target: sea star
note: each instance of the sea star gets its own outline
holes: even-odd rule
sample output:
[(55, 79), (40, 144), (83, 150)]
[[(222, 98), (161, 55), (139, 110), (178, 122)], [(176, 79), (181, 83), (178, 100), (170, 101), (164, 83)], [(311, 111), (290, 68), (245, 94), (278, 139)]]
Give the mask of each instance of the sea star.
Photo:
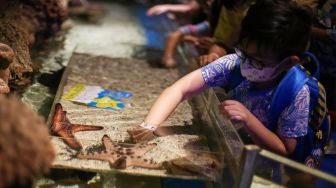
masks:
[(60, 136), (68, 144), (70, 148), (77, 150), (83, 149), (80, 143), (75, 139), (74, 134), (75, 133), (80, 131), (99, 130), (103, 129), (103, 127), (99, 126), (88, 125), (74, 124), (70, 123), (69, 119), (66, 116), (66, 111), (63, 111), (62, 105), (58, 102), (55, 106), (55, 112), (53, 120), (51, 125), (50, 130), (53, 135)]
[(82, 159), (89, 159), (107, 161), (109, 162), (111, 168), (121, 169), (125, 169), (127, 167), (131, 166), (142, 167), (146, 168), (157, 169), (162, 167), (162, 163), (155, 163), (151, 160), (145, 159), (143, 158), (143, 154), (144, 154), (156, 146), (156, 144), (142, 144), (138, 143), (130, 147), (121, 146), (120, 144), (113, 143), (111, 139), (105, 134), (102, 139), (102, 143), (105, 148), (103, 151), (99, 151), (82, 153), (77, 154), (77, 158)]
[(221, 166), (220, 162), (216, 159), (216, 157), (211, 154), (203, 153), (199, 153), (195, 151), (192, 152), (183, 157), (175, 159), (170, 161), (164, 162), (164, 167), (170, 172), (174, 174), (197, 174), (202, 175), (206, 177), (212, 178), (216, 178), (218, 175)]

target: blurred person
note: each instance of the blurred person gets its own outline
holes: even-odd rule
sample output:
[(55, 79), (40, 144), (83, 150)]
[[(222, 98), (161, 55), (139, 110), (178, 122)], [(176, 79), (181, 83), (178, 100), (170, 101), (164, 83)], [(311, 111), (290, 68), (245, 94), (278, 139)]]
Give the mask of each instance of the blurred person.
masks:
[(332, 130), (336, 135), (336, 71), (336, 0), (321, 0), (317, 10), (314, 26), (312, 29), (312, 38), (311, 42), (310, 49), (316, 55), (320, 62), (320, 81), (325, 87), (327, 95), (328, 107), (331, 116), (332, 124)]
[(240, 30), (240, 25), (242, 20), (245, 16), (250, 6), (255, 0), (223, 0), (223, 5), (220, 12), (218, 23), (216, 27), (214, 32), (213, 39), (214, 44), (210, 46), (209, 50), (207, 55), (200, 56), (199, 62), (201, 66), (207, 65), (209, 63), (229, 53), (234, 52), (233, 47), (236, 43), (238, 39)]
[(172, 68), (176, 66), (176, 54), (177, 46), (182, 42), (190, 42), (196, 47), (200, 54), (202, 54), (209, 49), (209, 48), (213, 43), (211, 37), (213, 32), (213, 28), (215, 28), (217, 23), (219, 14), (219, 10), (221, 6), (221, 0), (210, 1), (208, 0), (199, 0), (198, 2), (201, 6), (203, 10), (207, 15), (207, 19), (206, 20), (196, 24), (190, 24), (180, 27), (177, 31), (169, 33), (167, 39), (163, 57), (161, 62), (164, 66), (168, 68)]

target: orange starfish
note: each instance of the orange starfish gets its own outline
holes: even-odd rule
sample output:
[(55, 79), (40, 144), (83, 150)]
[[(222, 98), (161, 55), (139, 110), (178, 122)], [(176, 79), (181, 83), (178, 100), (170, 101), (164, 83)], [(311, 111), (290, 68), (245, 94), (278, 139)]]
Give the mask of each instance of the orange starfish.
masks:
[(70, 148), (77, 150), (83, 149), (80, 143), (75, 139), (74, 134), (75, 133), (81, 131), (100, 130), (104, 128), (100, 126), (87, 125), (75, 124), (70, 123), (70, 122), (66, 116), (66, 111), (63, 111), (62, 105), (58, 102), (55, 106), (55, 112), (53, 120), (51, 125), (50, 130), (52, 134), (61, 137), (68, 144)]
[(156, 146), (156, 144), (141, 144), (139, 143), (129, 147), (122, 146), (118, 144), (113, 143), (111, 139), (105, 134), (102, 139), (103, 146), (105, 147), (105, 150), (101, 151), (81, 153), (77, 154), (77, 158), (82, 159), (89, 159), (107, 161), (109, 162), (111, 168), (124, 169), (127, 167), (132, 166), (148, 168), (155, 169), (162, 168), (162, 163), (155, 163), (151, 160), (143, 158), (143, 154), (144, 154)]

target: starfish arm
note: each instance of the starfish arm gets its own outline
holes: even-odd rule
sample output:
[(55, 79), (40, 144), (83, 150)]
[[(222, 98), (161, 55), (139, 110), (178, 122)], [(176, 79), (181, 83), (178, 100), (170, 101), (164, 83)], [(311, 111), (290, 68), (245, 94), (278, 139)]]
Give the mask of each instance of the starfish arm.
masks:
[(67, 117), (67, 111), (62, 111), (62, 115), (60, 121), (64, 123), (70, 123), (69, 119)]
[(106, 135), (104, 135), (102, 139), (102, 142), (105, 147), (106, 151), (111, 152), (117, 152), (123, 149), (122, 148), (122, 147), (117, 144), (113, 143), (111, 139)]
[[(144, 159), (142, 155), (156, 146), (156, 144), (137, 144), (132, 147), (123, 147), (118, 144), (114, 144), (110, 138), (105, 134), (102, 139), (102, 142), (105, 148), (105, 151), (93, 152), (81, 153), (77, 155), (77, 158), (82, 159), (89, 159), (107, 161), (109, 162), (111, 168), (123, 169), (129, 166), (134, 166), (146, 168), (155, 169), (161, 168), (164, 166), (160, 163), (154, 163), (152, 160)], [(136, 152), (137, 156), (134, 155)]]
[(105, 127), (99, 126), (88, 125), (72, 124), (71, 129), (73, 133), (75, 133), (81, 131), (87, 131), (100, 130), (104, 128)]
[(158, 145), (154, 143), (150, 144), (145, 144), (137, 143), (139, 144), (135, 144), (133, 148), (132, 146), (132, 149), (136, 154), (141, 156), (142, 155), (146, 153), (150, 150), (157, 146)]
[(77, 158), (80, 159), (89, 159), (94, 160), (109, 161), (107, 162), (113, 161), (113, 162), (118, 158), (113, 155), (103, 152), (87, 152), (85, 153), (81, 153), (77, 154)]
[(163, 167), (162, 163), (155, 163), (151, 160), (144, 159), (144, 158), (140, 156), (137, 156), (133, 158), (127, 157), (126, 162), (127, 162), (126, 165), (127, 167), (132, 166), (136, 167), (140, 167), (154, 169), (159, 169)]
[(96, 160), (105, 161), (109, 162), (111, 168), (116, 168), (121, 169), (126, 168), (126, 164), (125, 157), (123, 157), (120, 155), (114, 152), (110, 152), (104, 151), (102, 152), (93, 152), (81, 153), (77, 154), (77, 158), (79, 159)]
[(76, 150), (80, 150), (82, 147), (80, 143), (75, 139), (72, 133), (66, 130), (61, 130), (57, 132), (56, 135), (59, 136), (66, 142), (69, 147)]
[(52, 123), (50, 129), (53, 133), (54, 133), (61, 129), (62, 127), (61, 122), (60, 124), (62, 117), (62, 107), (60, 103), (57, 103), (55, 106), (55, 112)]
[(127, 166), (127, 162), (125, 157), (119, 157), (117, 160), (113, 161), (113, 162), (112, 164), (110, 160), (110, 167), (112, 168), (121, 169), (125, 169)]

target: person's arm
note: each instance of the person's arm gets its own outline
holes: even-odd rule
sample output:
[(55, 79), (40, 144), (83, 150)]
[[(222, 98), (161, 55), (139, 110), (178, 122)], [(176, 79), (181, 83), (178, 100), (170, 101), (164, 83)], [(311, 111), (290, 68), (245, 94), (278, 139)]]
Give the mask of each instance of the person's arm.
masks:
[(207, 87), (202, 76), (201, 69), (198, 69), (180, 79), (171, 86), (165, 89), (157, 99), (151, 108), (146, 118), (145, 117), (145, 122), (154, 125), (159, 125), (166, 120), (169, 116), (182, 101), (190, 98), (207, 88)]
[(281, 155), (287, 156), (294, 151), (296, 144), (296, 140), (293, 138), (280, 138), (279, 136), (268, 129), (247, 109), (244, 105), (237, 101), (231, 100), (226, 100), (221, 104), (220, 109), (225, 116), (234, 121), (240, 121), (244, 123), (246, 128), (252, 139), (256, 144), (263, 148), (269, 149), (270, 150)]
[[(279, 142), (278, 149), (273, 149), (276, 148), (271, 146), (272, 143), (270, 143), (266, 142), (267, 144), (265, 145), (265, 140), (262, 140), (260, 139), (260, 135), (255, 133), (255, 131), (251, 130), (247, 127), (245, 128), (253, 141), (256, 144), (263, 148), (265, 148), (269, 150), (284, 156), (287, 156), (292, 153), (295, 149), (297, 142), (295, 138), (289, 138), (281, 136), (278, 135), (272, 132), (270, 132), (274, 135), (271, 137), (275, 136), (278, 137), (281, 141), (283, 143), (280, 143), (278, 139), (276, 137), (277, 142)], [(273, 139), (270, 137), (269, 136), (266, 140), (267, 142), (267, 139)], [(267, 131), (269, 131), (268, 128)], [(261, 123), (259, 120), (258, 121)]]
[(287, 107), (283, 111), (280, 116), (277, 123), (276, 133), (273, 132), (266, 128), (246, 107), (237, 101), (226, 101), (221, 104), (220, 109), (223, 114), (227, 116), (232, 120), (236, 120), (241, 121), (246, 125), (245, 127), (249, 133), (253, 141), (260, 146), (282, 155), (287, 156), (293, 152), (296, 148), (297, 142), (296, 138), (304, 136), (307, 134), (308, 130), (309, 109), (310, 95), (309, 86), (305, 85), (299, 92), (292, 103)]
[(263, 148), (265, 148), (281, 155), (286, 156), (290, 155), (294, 150), (296, 146), (296, 139), (294, 138), (288, 138), (280, 136), (279, 136), (265, 127), (254, 115), (249, 122), (251, 123), (247, 123), (246, 126), (247, 131), (249, 132), (253, 141), (257, 144)]
[[(151, 109), (149, 113), (145, 119), (145, 122), (154, 125), (158, 125), (168, 118), (168, 116), (172, 113), (179, 103), (186, 99), (188, 99), (199, 93), (210, 86), (210, 87), (221, 86), (226, 85), (228, 81), (228, 76), (233, 66), (238, 58), (237, 54), (233, 54), (222, 57), (212, 64), (202, 68), (203, 69), (198, 69), (188, 74), (180, 79), (171, 86), (164, 90), (162, 94), (158, 97)], [(221, 67), (220, 71), (217, 67)]]
[(157, 5), (152, 7), (147, 11), (147, 15), (149, 16), (153, 16), (162, 14), (167, 12), (178, 13), (186, 13), (195, 11), (199, 9), (200, 7), (197, 1), (191, 1), (190, 3), (186, 4), (169, 4)]
[(159, 127), (160, 124), (164, 122), (181, 102), (186, 99), (190, 98), (195, 95), (207, 88), (207, 86), (202, 76), (201, 69), (198, 69), (189, 74), (185, 76), (163, 91), (154, 103), (144, 121), (145, 122), (138, 127), (128, 129), (127, 131), (135, 142), (138, 142), (150, 139), (154, 136), (154, 134), (162, 136), (165, 135), (170, 134), (171, 129), (166, 129), (166, 127)]
[[(219, 59), (215, 62), (207, 66), (197, 70), (185, 76), (163, 91), (163, 93), (158, 97), (147, 116), (142, 124), (136, 127), (127, 130), (133, 140), (136, 142), (147, 140), (151, 138), (155, 135), (162, 136), (171, 134), (171, 130), (166, 126), (159, 126), (162, 122), (166, 120), (169, 116), (175, 109), (181, 101), (190, 98), (199, 93), (208, 87), (212, 87), (225, 85), (227, 83), (230, 72), (234, 66), (236, 59), (237, 61), (238, 55), (232, 54)], [(217, 70), (219, 66), (221, 69)]]

